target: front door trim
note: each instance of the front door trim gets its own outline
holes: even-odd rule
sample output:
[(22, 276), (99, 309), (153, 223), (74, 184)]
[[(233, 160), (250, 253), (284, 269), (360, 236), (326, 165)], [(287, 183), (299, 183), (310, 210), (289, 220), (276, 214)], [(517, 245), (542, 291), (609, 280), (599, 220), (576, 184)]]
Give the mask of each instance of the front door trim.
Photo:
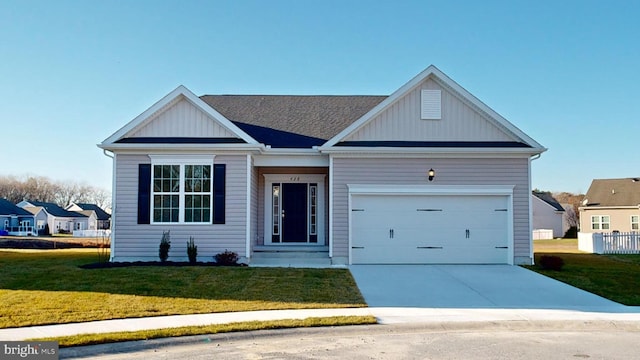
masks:
[[(325, 181), (326, 175), (322, 174), (264, 174), (264, 237), (264, 245), (294, 246), (303, 244), (311, 246), (326, 246), (325, 239)], [(273, 184), (278, 184), (289, 183), (317, 184), (317, 208), (316, 210), (317, 218), (315, 222), (317, 225), (316, 231), (317, 237), (317, 242), (308, 242), (304, 243), (296, 242), (292, 243), (274, 242), (272, 238), (272, 229), (274, 214), (274, 208), (272, 198), (272, 192)], [(307, 226), (307, 239), (309, 239), (310, 226)]]

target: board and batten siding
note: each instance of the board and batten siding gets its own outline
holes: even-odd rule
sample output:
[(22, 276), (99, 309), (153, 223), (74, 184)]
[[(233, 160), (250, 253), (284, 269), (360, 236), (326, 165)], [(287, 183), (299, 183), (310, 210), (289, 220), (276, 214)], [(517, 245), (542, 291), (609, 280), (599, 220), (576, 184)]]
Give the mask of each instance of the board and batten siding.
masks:
[[(346, 158), (334, 157), (333, 162), (333, 252), (334, 258), (348, 259), (348, 184), (352, 184), (443, 185), (505, 185), (514, 186), (513, 199), (514, 253), (514, 264), (531, 264), (529, 219), (530, 187), (528, 173), (528, 158), (497, 158), (493, 159), (483, 158), (453, 159), (401, 158)], [(436, 172), (435, 179), (429, 183), (427, 172), (432, 167)]]
[(139, 128), (135, 130), (129, 137), (161, 137), (170, 134), (174, 137), (201, 137), (224, 138), (236, 138), (237, 136), (221, 125), (207, 114), (190, 103), (190, 102), (183, 98), (175, 102), (173, 102), (166, 107), (160, 110)]
[[(516, 141), (487, 119), (484, 114), (474, 109), (465, 102), (432, 79), (427, 79), (422, 84), (399, 99), (391, 106), (371, 120), (365, 125), (343, 140), (348, 141), (453, 141)], [(438, 120), (421, 120), (421, 89), (442, 90), (442, 118)]]
[(193, 225), (189, 224), (137, 224), (137, 216), (138, 164), (150, 164), (150, 158), (146, 155), (132, 155), (116, 154), (116, 204), (113, 215), (115, 240), (112, 246), (113, 261), (127, 261), (132, 260), (153, 261), (158, 260), (158, 250), (163, 231), (170, 230), (171, 244), (168, 260), (181, 261), (187, 260), (186, 245), (190, 237), (194, 237), (195, 243), (198, 247), (198, 261), (213, 261), (212, 256), (226, 250), (233, 251), (243, 258), (246, 254), (246, 208), (247, 204), (246, 181), (247, 157), (243, 155), (215, 155), (214, 164), (226, 164), (226, 197), (225, 202), (226, 224)]

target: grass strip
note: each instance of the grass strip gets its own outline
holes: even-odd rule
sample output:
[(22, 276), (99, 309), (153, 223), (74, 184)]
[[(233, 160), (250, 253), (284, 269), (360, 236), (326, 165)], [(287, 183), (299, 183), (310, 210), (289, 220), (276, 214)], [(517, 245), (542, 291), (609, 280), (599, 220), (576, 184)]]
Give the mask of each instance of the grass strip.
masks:
[(365, 302), (348, 269), (261, 268), (243, 267), (169, 267), (159, 266), (98, 269), (82, 269), (77, 266), (95, 262), (98, 255), (95, 249), (12, 251), (0, 250), (0, 328), (16, 327), (168, 315), (286, 309), (366, 307)]
[(242, 322), (202, 326), (195, 326), (159, 329), (130, 332), (119, 332), (75, 335), (71, 336), (30, 339), (27, 341), (58, 341), (60, 347), (84, 346), (129, 341), (147, 340), (160, 338), (201, 335), (233, 332), (291, 328), (336, 326), (355, 325), (376, 324), (378, 320), (373, 316), (338, 316), (336, 317), (313, 317), (302, 319)]
[(557, 256), (563, 259), (564, 265), (561, 271), (545, 270), (536, 265), (525, 267), (536, 272), (611, 300), (629, 306), (640, 306), (640, 255), (607, 255), (568, 253), (557, 252), (559, 253), (535, 253), (536, 264), (540, 264), (540, 256), (545, 255)]

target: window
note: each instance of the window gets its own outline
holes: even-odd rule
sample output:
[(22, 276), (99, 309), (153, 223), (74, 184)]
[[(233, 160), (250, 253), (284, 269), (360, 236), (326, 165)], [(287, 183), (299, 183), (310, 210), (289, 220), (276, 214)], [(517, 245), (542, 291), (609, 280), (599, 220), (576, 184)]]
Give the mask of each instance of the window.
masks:
[(152, 158), (153, 162), (151, 178), (152, 178), (152, 223), (211, 223), (212, 219), (213, 181), (212, 177), (213, 157), (206, 159), (191, 161), (187, 159), (183, 163), (179, 163), (178, 159)]
[(273, 216), (272, 223), (272, 241), (277, 242), (281, 241), (280, 240), (280, 184), (275, 182), (272, 186), (272, 218)]
[(631, 218), (631, 230), (639, 230), (640, 216), (636, 215), (632, 215)]
[(595, 216), (591, 216), (591, 226), (592, 230), (609, 230), (610, 228), (610, 218), (611, 217), (607, 216), (593, 215)]

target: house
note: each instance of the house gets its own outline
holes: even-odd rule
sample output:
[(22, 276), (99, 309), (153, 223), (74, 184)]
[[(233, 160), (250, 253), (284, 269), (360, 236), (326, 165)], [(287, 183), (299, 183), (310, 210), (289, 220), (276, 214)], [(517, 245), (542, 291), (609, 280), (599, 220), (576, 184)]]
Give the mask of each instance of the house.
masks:
[(567, 229), (566, 225), (567, 223), (564, 218), (565, 210), (563, 206), (556, 201), (550, 193), (544, 192), (532, 191), (532, 205), (533, 233), (534, 239), (550, 239), (563, 237)]
[(44, 230), (44, 226), (41, 224), (42, 218), (41, 219), (42, 214), (46, 214), (46, 225), (48, 225), (49, 231), (50, 234), (61, 233), (70, 233), (74, 230), (83, 230), (88, 228), (89, 222), (89, 216), (76, 212), (66, 210), (54, 203), (31, 201), (24, 200), (16, 205), (26, 210), (35, 215), (38, 221), (38, 230)]
[(35, 228), (35, 220), (32, 214), (19, 207), (18, 207), (6, 199), (0, 198), (0, 232), (3, 235), (13, 235), (18, 236), (37, 235)]
[(243, 261), (255, 265), (271, 258), (287, 258), (289, 264), (321, 261), (325, 264), (428, 264), (433, 263), (532, 264), (530, 162), (546, 149), (432, 65), (388, 96), (311, 96), (211, 95), (197, 96), (181, 85), (99, 144), (114, 161), (111, 261), (156, 260), (163, 231), (170, 230), (172, 242), (170, 259), (186, 259), (186, 241), (193, 235), (202, 258), (227, 250), (237, 252)]
[(621, 179), (597, 179), (593, 180), (586, 194), (581, 207), (579, 207), (580, 217), (580, 233), (589, 233), (634, 232), (639, 232), (640, 216), (640, 178), (623, 178)]
[(89, 224), (88, 230), (103, 230), (110, 229), (110, 222), (111, 216), (104, 210), (96, 204), (82, 203), (75, 203), (71, 202), (65, 209), (69, 211), (73, 211), (80, 212), (86, 215), (90, 214), (91, 211), (95, 214), (96, 222)]

